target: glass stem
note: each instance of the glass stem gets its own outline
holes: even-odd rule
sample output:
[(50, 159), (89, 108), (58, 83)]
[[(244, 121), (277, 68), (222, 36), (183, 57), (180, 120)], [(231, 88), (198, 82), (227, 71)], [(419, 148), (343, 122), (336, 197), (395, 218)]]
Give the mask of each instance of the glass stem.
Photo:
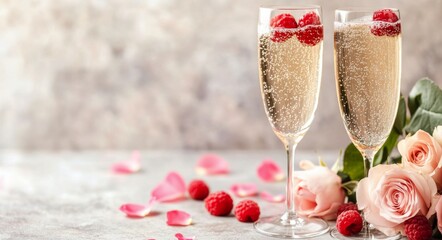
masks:
[(368, 173), (370, 168), (373, 167), (373, 162), (374, 156), (376, 152), (371, 150), (366, 151), (362, 152), (363, 159), (364, 163), (364, 177), (368, 177)]
[[(369, 169), (373, 167), (373, 162), (374, 156), (376, 152), (372, 151), (366, 151), (362, 153), (364, 164), (364, 177), (368, 177), (368, 175)], [(361, 232), (362, 232), (364, 236), (369, 237), (370, 235), (370, 225), (366, 220), (364, 211), (362, 211), (361, 214), (361, 216), (363, 220), (363, 227)]]
[(290, 142), (286, 145), (287, 157), (287, 177), (286, 192), (286, 196), (287, 216), (288, 214), (287, 219), (291, 219), (296, 218), (295, 203), (295, 185), (293, 177), (293, 175), (295, 168), (295, 152), (297, 145), (297, 143), (290, 143)]

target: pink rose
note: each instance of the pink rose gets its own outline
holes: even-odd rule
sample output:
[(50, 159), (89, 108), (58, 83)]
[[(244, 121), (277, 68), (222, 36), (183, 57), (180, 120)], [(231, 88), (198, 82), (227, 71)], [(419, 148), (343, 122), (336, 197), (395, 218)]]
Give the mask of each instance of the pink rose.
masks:
[(441, 125), (437, 127), (436, 127), (433, 132), (433, 138), (438, 142), (441, 147), (442, 145), (442, 125)]
[(404, 139), (400, 141), (398, 145), (398, 149), (403, 158), (402, 157), (402, 162), (405, 168), (408, 168), (416, 170), (425, 174), (429, 174), (435, 181), (439, 188), (442, 187), (442, 163), (441, 159), (442, 155), (442, 147), (438, 143), (431, 135), (424, 131), (418, 130), (412, 137), (408, 136)]
[(295, 207), (299, 215), (309, 217), (319, 217), (328, 220), (332, 220), (336, 218), (337, 211), (340, 205), (344, 203), (345, 193), (341, 184), (341, 179), (337, 174), (325, 167), (319, 166), (315, 166), (303, 171), (294, 171), (295, 191)]
[(422, 214), (428, 218), (435, 213), (435, 206), (439, 198), (436, 185), (433, 179), (425, 174), (421, 174), (413, 170), (401, 167), (400, 165), (379, 165), (370, 169), (368, 176), (360, 181), (356, 192), (359, 209), (364, 211), (367, 222), (372, 224), (387, 235), (392, 235), (403, 230), (403, 222), (413, 217), (417, 214)]
[(440, 198), (436, 206), (436, 214), (438, 221), (437, 225), (440, 232), (442, 232), (442, 198)]

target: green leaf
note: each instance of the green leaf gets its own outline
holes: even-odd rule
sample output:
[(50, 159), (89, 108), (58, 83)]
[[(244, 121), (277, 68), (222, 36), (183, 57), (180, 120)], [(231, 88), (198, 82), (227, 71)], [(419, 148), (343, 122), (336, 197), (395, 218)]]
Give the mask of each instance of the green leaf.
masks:
[(319, 165), (323, 167), (327, 167), (327, 165), (323, 160), (322, 158), (319, 158)]
[(388, 149), (386, 147), (382, 147), (376, 154), (373, 160), (373, 166), (386, 163), (388, 158)]
[(409, 95), (408, 102), (409, 109), (411, 114), (411, 120), (405, 128), (405, 132), (413, 134), (420, 129), (427, 132), (431, 134), (436, 126), (442, 125), (442, 91), (434, 82), (427, 78), (425, 78), (418, 81), (411, 91)]
[[(340, 162), (340, 158), (339, 156), (333, 165), (332, 164), (331, 171), (336, 172), (337, 172), (341, 169)], [(341, 154), (342, 153), (338, 154), (341, 155)]]
[(399, 137), (399, 134), (394, 130), (392, 130), (389, 136), (386, 141), (380, 149), (376, 154), (373, 161), (373, 166), (375, 166), (379, 164), (383, 164), (387, 162), (388, 158), (396, 145), (397, 145), (397, 141)]
[(353, 194), (348, 195), (348, 201), (350, 202), (357, 203), (356, 198), (356, 192), (351, 193)]
[(399, 154), (399, 156), (393, 157), (391, 158), (391, 162), (394, 164), (398, 164), (402, 162), (401, 159), (402, 158)]
[(402, 94), (401, 94), (399, 102), (398, 109), (393, 129), (397, 134), (402, 135), (404, 126), (405, 126), (406, 120), (406, 107), (405, 100)]
[(341, 179), (341, 182), (342, 184), (347, 182), (350, 181), (351, 181), (350, 176), (346, 173), (342, 171), (338, 171), (337, 174)]
[(351, 179), (352, 180), (356, 180), (358, 181), (364, 177), (364, 169), (363, 160), (362, 156), (355, 146), (351, 143), (347, 147), (344, 153), (343, 160), (343, 172), (349, 175)]
[(356, 181), (352, 180), (354, 181), (349, 181), (343, 184), (342, 185), (343, 188), (347, 191), (347, 195), (350, 195), (354, 193), (358, 184), (358, 181)]

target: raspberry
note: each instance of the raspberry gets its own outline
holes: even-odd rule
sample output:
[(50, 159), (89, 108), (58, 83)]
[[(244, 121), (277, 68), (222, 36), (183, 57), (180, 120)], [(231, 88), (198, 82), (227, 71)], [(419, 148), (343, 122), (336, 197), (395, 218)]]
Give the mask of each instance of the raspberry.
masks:
[(233, 201), (230, 195), (224, 192), (225, 191), (221, 191), (219, 192), (211, 193), (205, 200), (205, 206), (211, 215), (218, 216), (224, 216), (229, 215), (233, 207)]
[(296, 34), (297, 37), (300, 42), (310, 46), (314, 46), (320, 42), (323, 38), (323, 27), (321, 24), (320, 17), (314, 12), (309, 12), (302, 16), (302, 17), (299, 21), (299, 27), (302, 27), (301, 28)]
[(399, 19), (397, 15), (390, 9), (381, 9), (383, 10), (378, 10), (373, 13), (373, 21), (375, 22), (373, 26), (371, 26), (371, 31), (374, 35), (379, 36), (385, 36), (383, 35), (392, 36), (397, 36), (401, 31), (401, 24), (399, 23), (395, 23), (400, 20)]
[(260, 215), (260, 209), (258, 205), (255, 201), (249, 200), (244, 200), (240, 202), (239, 202), (235, 208), (235, 215), (237, 219), (241, 222), (254, 222), (258, 220)]
[(277, 42), (283, 42), (292, 37), (294, 33), (290, 31), (286, 31), (283, 30), (289, 29), (294, 29), (298, 27), (297, 23), (295, 19), (291, 14), (286, 13), (284, 14), (280, 14), (276, 16), (271, 19), (270, 26), (273, 28), (283, 28), (285, 29), (281, 30), (276, 29), (273, 33), (271, 39), (272, 41)]
[(356, 210), (356, 211), (358, 210), (357, 205), (352, 202), (348, 202), (350, 203), (347, 203), (340, 205), (337, 212), (337, 216), (338, 216), (343, 212), (350, 210)]
[(405, 228), (405, 233), (409, 240), (424, 240), (431, 239), (432, 235), (432, 228), (429, 222), (425, 216), (421, 215), (417, 215), (412, 218), (407, 220), (404, 224)]
[(314, 12), (308, 12), (310, 13), (306, 13), (300, 20), (299, 18), (299, 27), (303, 27), (309, 25), (321, 25), (320, 19), (318, 15)]
[(363, 221), (362, 218), (358, 212), (359, 211), (353, 210), (349, 210), (340, 214), (337, 219), (336, 224), (337, 230), (342, 234), (346, 236), (350, 236), (350, 235), (359, 233), (362, 229), (363, 225)]
[(188, 191), (191, 198), (195, 200), (204, 200), (209, 194), (209, 189), (205, 182), (201, 180), (194, 180), (189, 184), (188, 189)]

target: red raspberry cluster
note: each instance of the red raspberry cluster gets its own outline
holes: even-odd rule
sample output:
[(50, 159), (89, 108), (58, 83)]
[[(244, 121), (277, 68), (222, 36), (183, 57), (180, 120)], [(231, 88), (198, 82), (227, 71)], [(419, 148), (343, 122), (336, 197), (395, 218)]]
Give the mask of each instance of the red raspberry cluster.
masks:
[[(308, 12), (299, 19), (299, 25), (293, 15), (286, 13), (277, 15), (271, 19), (270, 25), (274, 30), (272, 34), (271, 40), (274, 42), (284, 42), (289, 39), (295, 35), (300, 42), (306, 45), (310, 46), (314, 46), (320, 42), (323, 38), (323, 27), (321, 23), (320, 18), (315, 12)], [(289, 31), (299, 28), (297, 31)]]
[[(232, 210), (234, 205), (233, 200), (229, 194), (223, 191), (216, 192), (209, 194), (209, 188), (205, 182), (201, 180), (194, 180), (189, 184), (188, 191), (191, 198), (197, 200), (205, 200), (205, 207), (210, 214), (216, 216), (226, 216), (230, 214)], [(242, 222), (252, 222), (257, 221), (260, 215), (260, 210), (259, 206), (255, 201), (249, 200), (243, 200), (236, 205), (234, 213), (237, 219)]]
[[(353, 203), (347, 203), (341, 205), (338, 210), (337, 216), (336, 227), (338, 231), (342, 234), (346, 236), (350, 236), (358, 233), (362, 230), (363, 224), (363, 220), (361, 216), (357, 210), (357, 205)], [(409, 240), (427, 240), (431, 239), (433, 231), (431, 225), (426, 217), (422, 215), (417, 215), (412, 218), (404, 222), (404, 231)]]

